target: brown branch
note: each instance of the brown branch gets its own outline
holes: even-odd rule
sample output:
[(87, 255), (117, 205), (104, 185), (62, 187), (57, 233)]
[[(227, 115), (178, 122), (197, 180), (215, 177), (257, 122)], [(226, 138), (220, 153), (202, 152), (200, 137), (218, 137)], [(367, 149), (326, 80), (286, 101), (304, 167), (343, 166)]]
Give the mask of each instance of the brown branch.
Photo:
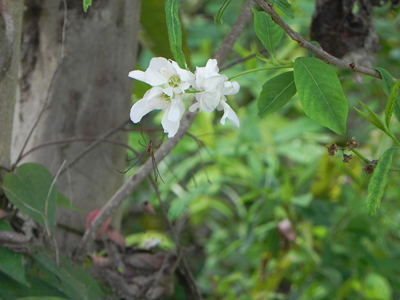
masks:
[(23, 244), (27, 243), (31, 240), (32, 236), (30, 235), (26, 235), (18, 233), (11, 231), (2, 230), (1, 232), (0, 230), (0, 245), (9, 244)]
[(324, 60), (329, 63), (341, 69), (352, 71), (360, 73), (381, 79), (382, 78), (379, 72), (369, 68), (361, 66), (358, 66), (353, 63), (348, 63), (331, 55), (320, 47), (312, 45), (303, 38), (296, 32), (287, 24), (283, 20), (275, 11), (272, 5), (266, 3), (262, 0), (254, 0), (265, 12), (269, 14), (274, 21), (288, 34), (291, 39), (299, 43), (300, 46), (316, 54)]
[(230, 31), (226, 36), (216, 54), (215, 55), (215, 59), (217, 59), (219, 67), (221, 67), (223, 63), (226, 59), (232, 49), (234, 44), (243, 31), (246, 25), (252, 16), (251, 6), (254, 4), (253, 0), (248, 0), (245, 4), (241, 12), (233, 26)]
[[(74, 255), (74, 259), (81, 259), (83, 256), (89, 243), (93, 241), (97, 231), (100, 227), (107, 219), (119, 206), (140, 184), (150, 173), (153, 169), (152, 159), (150, 158), (139, 168), (135, 174), (128, 179), (108, 201), (103, 207), (100, 212), (92, 222), (90, 227), (86, 231)], [(171, 138), (164, 142), (154, 155), (155, 160), (158, 163), (174, 148), (184, 135), (194, 120), (197, 113), (192, 113), (188, 111), (182, 119), (179, 130), (173, 138)]]
[[(74, 254), (74, 260), (81, 260), (85, 254), (87, 246), (95, 239), (96, 232), (107, 219), (119, 206), (140, 184), (150, 173), (153, 168), (151, 157), (139, 168), (135, 174), (126, 181), (103, 207), (100, 212), (92, 222), (90, 227), (86, 230), (84, 235)], [(229, 42), (224, 42), (215, 55), (215, 57), (218, 61), (219, 65), (221, 65), (242, 31), (245, 25), (250, 19), (247, 13), (244, 13), (243, 10), (248, 10), (250, 4), (254, 0), (248, 0), (234, 25), (231, 29), (227, 36), (229, 36)], [(164, 143), (161, 146), (154, 155), (156, 162), (158, 163), (172, 151), (185, 134), (194, 120), (198, 112), (191, 112), (187, 111), (182, 119), (179, 130), (174, 137), (169, 139)]]
[(137, 152), (133, 148), (128, 145), (124, 143), (112, 140), (103, 139), (97, 138), (66, 138), (68, 139), (63, 139), (54, 141), (46, 142), (30, 149), (21, 156), (21, 160), (27, 156), (31, 153), (40, 149), (46, 147), (54, 145), (67, 143), (78, 142), (97, 142), (97, 141), (101, 142), (108, 143), (124, 147), (130, 150), (134, 153), (137, 154)]

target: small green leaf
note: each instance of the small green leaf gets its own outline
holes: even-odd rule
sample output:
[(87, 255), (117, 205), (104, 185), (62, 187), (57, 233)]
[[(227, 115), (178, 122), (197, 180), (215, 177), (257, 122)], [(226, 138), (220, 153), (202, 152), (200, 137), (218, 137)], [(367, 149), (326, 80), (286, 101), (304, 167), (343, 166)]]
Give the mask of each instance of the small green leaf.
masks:
[(214, 18), (214, 22), (217, 23), (223, 23), (222, 18), (222, 17), (231, 1), (232, 0), (224, 0), (224, 1), (218, 11), (215, 15)]
[(182, 196), (177, 198), (171, 202), (171, 205), (169, 210), (168, 215), (171, 220), (175, 220), (176, 219), (183, 214), (183, 213), (188, 207), (191, 202), (197, 197), (206, 193), (207, 189), (209, 189), (209, 184), (202, 184), (190, 192), (186, 193)]
[(35, 163), (27, 163), (18, 167), (14, 173), (8, 173), (4, 179), (3, 188), (8, 199), (19, 209), (50, 230), (54, 228), (57, 197), (56, 187), (52, 186), (53, 178), (50, 172), (42, 165)]
[(353, 108), (362, 116), (369, 121), (374, 125), (379, 128), (378, 125), (379, 127), (379, 123), (376, 123), (374, 119), (372, 117), (356, 108), (356, 107)]
[(398, 100), (399, 96), (398, 94), (400, 85), (400, 78), (393, 86), (390, 93), (387, 103), (385, 111), (385, 121), (388, 128), (389, 128), (390, 124), (390, 120), (394, 112), (395, 108), (396, 101)]
[(29, 284), (26, 280), (25, 275), (25, 271), (23, 265), (23, 261), (22, 263), (23, 258), (21, 253), (17, 253), (7, 248), (0, 246), (0, 270), (15, 280), (21, 283), (26, 286), (29, 286)]
[(385, 125), (378, 115), (376, 114), (365, 105), (364, 103), (360, 102), (360, 103), (363, 107), (363, 108), (367, 110), (368, 114), (366, 114), (356, 108), (355, 107), (356, 111), (378, 128), (385, 132), (387, 132)]
[[(390, 96), (394, 85), (394, 83), (392, 75), (386, 70), (382, 68), (374, 68), (381, 74), (382, 78), (382, 86), (384, 93), (388, 96)], [(400, 121), (400, 97), (397, 93), (395, 96), (394, 107), (394, 113), (396, 118), (399, 123)], [(388, 104), (386, 108), (388, 108), (389, 103), (388, 99)]]
[(291, 10), (291, 4), (290, 4), (285, 0), (269, 0), (267, 1), (273, 4), (279, 8), (282, 12), (291, 18), (294, 18), (294, 16)]
[(62, 194), (58, 192), (57, 193), (57, 205), (60, 207), (71, 210), (75, 211), (82, 212), (82, 209), (78, 207), (78, 206), (73, 203), (67, 198)]
[(260, 117), (264, 117), (275, 112), (279, 110), (293, 97), (296, 92), (296, 87), (294, 82), (294, 78), (293, 71), (283, 73), (271, 79), (264, 83), (262, 90), (257, 100), (258, 114)]
[(365, 276), (363, 288), (363, 292), (365, 299), (382, 300), (389, 300), (393, 299), (392, 290), (391, 284), (386, 277), (374, 272), (370, 272)]
[(373, 173), (368, 186), (367, 206), (367, 210), (369, 215), (375, 214), (380, 205), (381, 201), (387, 181), (388, 176), (387, 175), (391, 164), (393, 153), (399, 148), (388, 148), (384, 153), (380, 159)]
[(91, 6), (92, 2), (92, 0), (83, 0), (83, 8), (84, 12), (87, 12), (88, 7)]
[(59, 267), (54, 260), (42, 253), (31, 254), (31, 257), (46, 270), (58, 278), (57, 282), (52, 283), (58, 287), (58, 289), (64, 293), (71, 299), (83, 300), (90, 299), (103, 299), (100, 287), (96, 281), (85, 271), (72, 265), (65, 257), (61, 256), (60, 255), (61, 263)]
[(312, 119), (316, 121), (321, 125), (324, 126), (341, 135), (345, 134), (346, 130), (346, 124), (348, 112), (348, 105), (339, 80), (335, 72), (330, 66), (315, 58), (300, 57), (295, 60), (294, 67), (294, 77), (296, 86), (300, 101), (306, 114)]
[(283, 33), (283, 29), (272, 20), (270, 16), (266, 13), (262, 11), (258, 11), (251, 6), (254, 16), (254, 23), (255, 31), (257, 36), (268, 51), (272, 57), (276, 47), (282, 39)]
[(168, 33), (170, 44), (171, 50), (175, 60), (181, 68), (186, 69), (186, 62), (184, 54), (182, 51), (182, 34), (181, 25), (179, 17), (179, 0), (166, 0), (165, 7), (167, 25), (168, 29)]

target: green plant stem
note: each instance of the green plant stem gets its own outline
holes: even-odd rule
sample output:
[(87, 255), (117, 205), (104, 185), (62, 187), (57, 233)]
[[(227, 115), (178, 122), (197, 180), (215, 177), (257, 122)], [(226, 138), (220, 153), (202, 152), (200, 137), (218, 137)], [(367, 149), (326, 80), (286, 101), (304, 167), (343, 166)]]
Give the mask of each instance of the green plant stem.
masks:
[(292, 68), (293, 66), (293, 64), (291, 63), (289, 64), (273, 66), (262, 68), (248, 70), (237, 74), (229, 78), (229, 80), (231, 80), (237, 77), (245, 75), (250, 73), (262, 71), (267, 70), (281, 69), (286, 68)]
[(400, 147), (400, 143), (396, 138), (391, 132), (387, 131), (388, 132), (384, 132)]
[[(354, 149), (351, 151), (356, 154), (359, 157), (365, 162), (368, 164), (369, 164), (372, 162), (369, 160), (361, 154), (358, 150)], [(400, 168), (390, 168), (389, 171), (398, 172), (400, 172)]]
[(372, 162), (369, 160), (361, 154), (358, 150), (354, 149), (351, 151), (354, 153), (359, 157), (365, 162), (368, 164), (369, 164)]

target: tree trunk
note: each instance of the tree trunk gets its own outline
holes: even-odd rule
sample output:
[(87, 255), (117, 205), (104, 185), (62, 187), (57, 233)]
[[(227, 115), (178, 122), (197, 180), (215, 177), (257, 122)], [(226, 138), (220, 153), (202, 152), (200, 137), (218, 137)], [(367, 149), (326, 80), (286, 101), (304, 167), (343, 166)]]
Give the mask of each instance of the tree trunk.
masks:
[[(82, 12), (82, 0), (32, 0), (27, 2), (27, 9), (24, 16), (22, 55), (22, 75), (21, 98), (17, 105), (15, 113), (13, 143), (15, 159), (41, 110), (45, 109), (30, 139), (25, 151), (46, 142), (72, 138), (97, 138), (128, 119), (131, 100), (132, 82), (127, 75), (135, 67), (137, 36), (140, 12), (140, 0), (95, 0), (86, 13)], [(114, 193), (123, 182), (123, 175), (116, 171), (125, 169), (126, 150), (122, 147), (107, 143), (101, 143), (60, 175), (57, 180), (57, 189), (84, 211), (79, 213), (58, 208), (56, 235), (60, 249), (65, 253), (72, 251), (76, 246), (81, 236), (75, 232), (84, 231), (86, 217), (89, 212), (102, 206)], [(33, 152), (24, 158), (22, 162), (31, 161), (43, 164), (55, 175), (65, 160), (69, 161), (89, 145), (93, 141), (76, 141), (45, 147)], [(126, 143), (126, 134), (118, 132), (107, 138)]]
[[(18, 72), (19, 68), (21, 32), (23, 5), (23, 0), (17, 0), (10, 2), (4, 0), (0, 2), (0, 126), (1, 130), (0, 137), (0, 166), (7, 169), (10, 168), (10, 157), (12, 130), (13, 120), (15, 101), (18, 89)], [(0, 182), (2, 178), (0, 169)]]

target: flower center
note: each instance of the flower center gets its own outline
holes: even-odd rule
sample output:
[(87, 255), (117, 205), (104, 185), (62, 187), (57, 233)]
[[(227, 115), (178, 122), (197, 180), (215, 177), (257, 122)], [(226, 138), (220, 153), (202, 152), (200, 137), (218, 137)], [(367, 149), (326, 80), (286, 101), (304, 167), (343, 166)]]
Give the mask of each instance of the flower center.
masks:
[(168, 84), (173, 88), (174, 88), (178, 87), (181, 83), (180, 77), (177, 75), (172, 75), (169, 79)]
[(171, 97), (164, 93), (161, 97), (161, 98), (167, 102), (170, 102), (171, 101)]

